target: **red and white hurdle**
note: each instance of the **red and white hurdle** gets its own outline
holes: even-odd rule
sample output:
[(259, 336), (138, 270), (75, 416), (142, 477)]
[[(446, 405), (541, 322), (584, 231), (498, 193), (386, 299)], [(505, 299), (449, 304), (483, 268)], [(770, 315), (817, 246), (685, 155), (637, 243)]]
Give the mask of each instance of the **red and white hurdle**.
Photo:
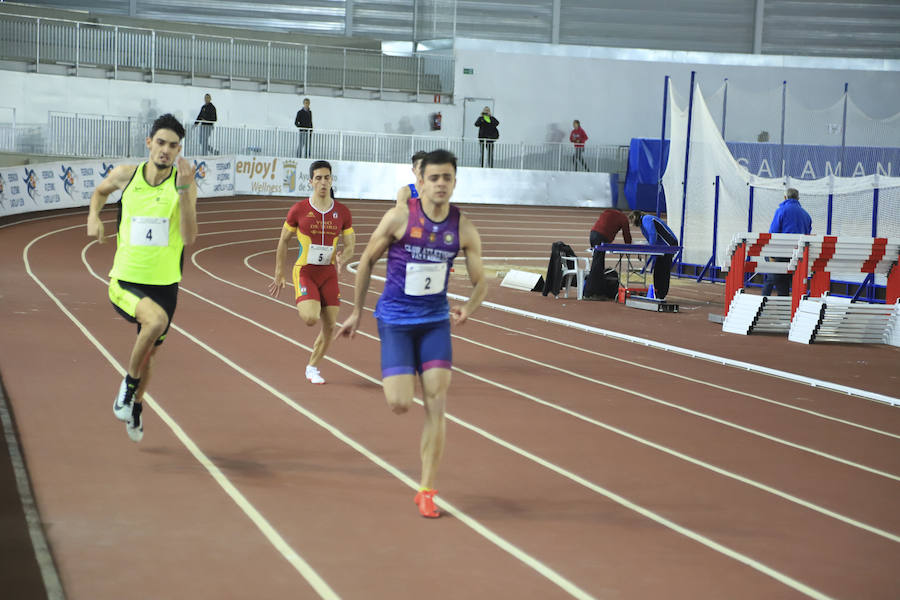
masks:
[[(735, 235), (729, 248), (730, 267), (726, 282), (726, 298), (723, 331), (745, 334), (756, 332), (788, 332), (790, 340), (807, 343), (817, 340), (868, 343), (896, 343), (900, 335), (900, 309), (898, 303), (900, 296), (900, 240), (828, 236), (807, 236), (795, 234), (741, 233)], [(887, 276), (886, 305), (872, 304), (827, 296), (833, 273), (862, 273)], [(793, 273), (792, 293), (790, 297), (757, 296), (743, 293), (747, 273)], [(763, 262), (768, 257), (788, 262)]]

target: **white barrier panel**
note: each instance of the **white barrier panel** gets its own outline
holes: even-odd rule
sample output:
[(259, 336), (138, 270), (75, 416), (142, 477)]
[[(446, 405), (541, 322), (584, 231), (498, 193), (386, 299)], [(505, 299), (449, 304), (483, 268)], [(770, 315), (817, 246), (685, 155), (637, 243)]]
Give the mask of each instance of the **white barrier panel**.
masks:
[[(453, 201), (460, 203), (475, 203), (554, 206), (609, 207), (614, 205), (615, 179), (608, 174), (489, 169), (460, 167)], [(135, 164), (139, 160), (133, 158), (66, 161), (0, 168), (0, 216), (51, 209), (87, 206), (94, 189), (113, 167), (123, 164)], [(199, 197), (231, 196), (237, 194), (306, 197), (311, 193), (307, 174), (313, 159), (246, 156), (188, 157), (195, 169)], [(385, 163), (332, 161), (335, 191), (339, 197), (388, 200), (394, 198), (398, 188), (413, 181), (410, 166)], [(120, 195), (116, 192), (110, 196), (109, 202), (116, 202)]]
[[(37, 211), (84, 206), (88, 205), (94, 189), (112, 168), (126, 161), (119, 159), (97, 159), (95, 160), (66, 161), (0, 168), (0, 216)], [(118, 192), (109, 199), (114, 202), (118, 200)]]
[[(577, 173), (474, 168), (460, 167), (457, 176), (457, 187), (452, 201), (459, 203), (470, 203), (602, 207), (613, 206), (614, 178), (604, 173)], [(269, 195), (304, 197), (310, 195), (309, 168), (314, 159), (304, 159), (237, 155), (235, 159), (234, 182), (234, 194)], [(397, 164), (342, 161), (330, 161), (332, 165), (335, 191), (339, 197), (384, 200), (394, 198), (399, 187), (412, 182), (411, 166)]]

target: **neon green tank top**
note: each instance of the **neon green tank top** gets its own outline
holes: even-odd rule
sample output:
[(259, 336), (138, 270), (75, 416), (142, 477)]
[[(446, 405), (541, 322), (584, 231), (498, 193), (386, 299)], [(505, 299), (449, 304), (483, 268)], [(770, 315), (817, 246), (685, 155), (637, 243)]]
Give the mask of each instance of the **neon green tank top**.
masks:
[(144, 171), (145, 163), (141, 163), (123, 191), (120, 203), (117, 249), (110, 277), (127, 282), (156, 285), (167, 285), (181, 281), (182, 274), (182, 260), (184, 244), (180, 231), (180, 211), (179, 196), (175, 187), (176, 170), (173, 166), (170, 176), (157, 186), (152, 186), (145, 180)]

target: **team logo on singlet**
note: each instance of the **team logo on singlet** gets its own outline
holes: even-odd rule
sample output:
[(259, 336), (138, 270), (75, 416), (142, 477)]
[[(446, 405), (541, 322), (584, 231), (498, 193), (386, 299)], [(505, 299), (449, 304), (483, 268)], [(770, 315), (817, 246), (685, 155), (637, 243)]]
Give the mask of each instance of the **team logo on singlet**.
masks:
[(332, 215), (334, 219), (337, 219), (339, 215), (338, 216), (338, 212), (334, 212), (333, 215)]
[(451, 232), (446, 232), (444, 235), (444, 244), (446, 245), (450, 245), (453, 243), (454, 239), (454, 234)]
[(412, 227), (410, 231), (410, 237), (413, 238), (417, 238), (417, 239), (422, 237), (423, 233), (422, 229), (419, 227)]
[(302, 296), (307, 294), (307, 288), (304, 286), (300, 288), (300, 295)]
[(436, 238), (436, 237), (435, 233), (431, 233), (430, 235), (429, 233), (429, 242), (434, 242)]

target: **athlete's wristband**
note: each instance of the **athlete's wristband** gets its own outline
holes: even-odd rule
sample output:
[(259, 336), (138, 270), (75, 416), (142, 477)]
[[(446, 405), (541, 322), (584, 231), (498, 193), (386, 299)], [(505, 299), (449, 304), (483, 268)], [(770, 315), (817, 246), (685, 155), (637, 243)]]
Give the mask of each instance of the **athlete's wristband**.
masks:
[(189, 188), (190, 186), (190, 184), (182, 186), (175, 185), (176, 190), (185, 190)]

